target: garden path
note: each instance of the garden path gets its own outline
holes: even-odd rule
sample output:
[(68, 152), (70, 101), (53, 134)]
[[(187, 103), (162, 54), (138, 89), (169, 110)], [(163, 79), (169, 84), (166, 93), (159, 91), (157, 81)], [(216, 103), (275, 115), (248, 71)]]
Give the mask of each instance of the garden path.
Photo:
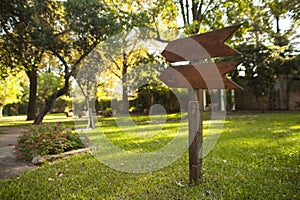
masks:
[(21, 160), (17, 159), (17, 154), (15, 149), (14, 146), (17, 142), (17, 139), (18, 135), (24, 131), (24, 129), (17, 127), (0, 127), (0, 132), (1, 132), (5, 134), (0, 134), (0, 179), (8, 178), (9, 177), (14, 176), (22, 172), (36, 168), (31, 162), (25, 162)]

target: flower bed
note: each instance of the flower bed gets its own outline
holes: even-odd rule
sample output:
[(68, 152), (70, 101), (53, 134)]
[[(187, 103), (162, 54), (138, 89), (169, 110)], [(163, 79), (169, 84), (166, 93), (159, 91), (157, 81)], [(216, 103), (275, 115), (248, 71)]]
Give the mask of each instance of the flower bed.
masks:
[(73, 130), (68, 129), (64, 127), (59, 124), (45, 124), (41, 125), (33, 125), (29, 127), (29, 129), (18, 137), (18, 143), (16, 147), (18, 153), (18, 157), (27, 160), (31, 160), (36, 156), (42, 156), (61, 153), (85, 147), (78, 134)]

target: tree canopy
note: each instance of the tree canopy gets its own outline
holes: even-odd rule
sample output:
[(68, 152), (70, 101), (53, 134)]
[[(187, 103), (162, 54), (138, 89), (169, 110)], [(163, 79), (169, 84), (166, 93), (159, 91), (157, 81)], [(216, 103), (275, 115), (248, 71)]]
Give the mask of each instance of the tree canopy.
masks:
[[(258, 97), (271, 93), (273, 83), (279, 77), (290, 81), (292, 75), (299, 74), (299, 46), (296, 41), (299, 37), (296, 32), (299, 27), (299, 0), (272, 0), (260, 1), (252, 0), (248, 1), (236, 0), (221, 1), (217, 0), (181, 0), (177, 1), (167, 0), (143, 1), (89, 0), (70, 0), (66, 1), (48, 0), (1, 0), (0, 5), (1, 10), (0, 19), (0, 68), (2, 77), (9, 77), (13, 71), (25, 71), (30, 81), (29, 107), (27, 113), (29, 119), (35, 119), (35, 123), (41, 123), (45, 115), (50, 111), (57, 98), (68, 93), (72, 77), (76, 77), (83, 61), (100, 43), (117, 34), (124, 34), (135, 28), (147, 27), (143, 39), (151, 38), (165, 43), (172, 38), (173, 33), (183, 32), (190, 35), (216, 29), (235, 24), (243, 24), (241, 29), (229, 40), (232, 46), (239, 49), (244, 55), (243, 67), (237, 71), (233, 71), (231, 75), (234, 79), (238, 79), (243, 72), (250, 88), (254, 81), (258, 85), (254, 89)], [(106, 68), (106, 74), (114, 74), (123, 81), (124, 91), (128, 89), (126, 85), (127, 79), (124, 75), (128, 72), (128, 68), (134, 68), (142, 63), (158, 62), (156, 54), (151, 54), (147, 49), (119, 54), (119, 58), (115, 60), (110, 67)], [(49, 63), (54, 68), (60, 87), (56, 87), (51, 93), (43, 96), (44, 107), (36, 114), (36, 102), (41, 96), (37, 97), (39, 81), (44, 77), (37, 78), (42, 74)], [(282, 25), (283, 20), (291, 21), (288, 28)]]

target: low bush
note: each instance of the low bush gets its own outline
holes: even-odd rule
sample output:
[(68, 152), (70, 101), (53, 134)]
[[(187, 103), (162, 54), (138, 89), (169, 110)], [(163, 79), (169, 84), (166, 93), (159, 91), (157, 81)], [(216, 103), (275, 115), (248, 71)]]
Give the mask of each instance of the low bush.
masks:
[(74, 130), (67, 129), (59, 124), (44, 124), (42, 125), (33, 125), (29, 127), (27, 131), (22, 134), (18, 137), (18, 142), (16, 147), (18, 153), (18, 157), (22, 158), (26, 160), (30, 160), (36, 156), (41, 156), (60, 153), (81, 148), (85, 147), (79, 136)]

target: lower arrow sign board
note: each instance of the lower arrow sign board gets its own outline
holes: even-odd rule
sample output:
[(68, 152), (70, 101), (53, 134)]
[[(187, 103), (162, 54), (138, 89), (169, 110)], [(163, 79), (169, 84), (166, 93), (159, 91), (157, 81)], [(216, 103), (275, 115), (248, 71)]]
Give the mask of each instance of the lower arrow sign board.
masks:
[(241, 61), (227, 61), (225, 62), (212, 63), (202, 64), (198, 64), (177, 66), (169, 67), (164, 71), (162, 73), (159, 77), (160, 80), (164, 82), (168, 86), (174, 88), (183, 88), (206, 89), (243, 89), (232, 81), (226, 78), (225, 74), (238, 65)]

